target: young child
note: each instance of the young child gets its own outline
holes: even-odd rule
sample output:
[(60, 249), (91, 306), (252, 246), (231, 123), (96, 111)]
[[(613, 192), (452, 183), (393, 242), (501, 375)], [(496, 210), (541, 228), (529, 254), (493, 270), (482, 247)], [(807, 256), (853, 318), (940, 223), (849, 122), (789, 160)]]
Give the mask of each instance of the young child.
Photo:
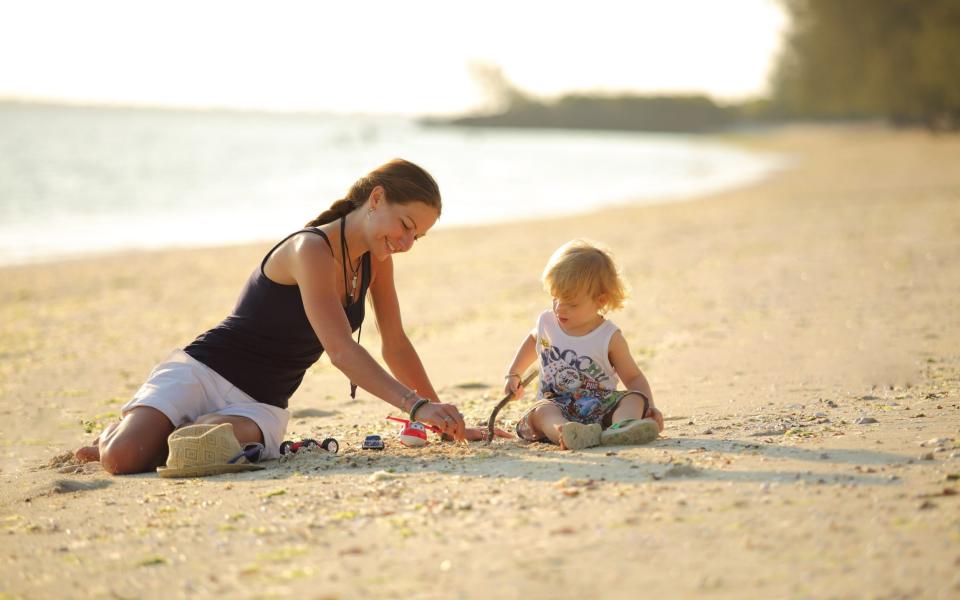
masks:
[[(523, 341), (508, 371), (504, 392), (516, 399), (522, 395), (521, 375), (534, 360), (538, 360), (540, 374), (538, 398), (534, 406), (523, 415), (517, 425), (517, 436), (528, 441), (549, 441), (571, 450), (600, 445), (640, 444), (654, 440), (663, 428), (663, 416), (654, 405), (649, 384), (630, 353), (626, 340), (616, 325), (604, 317), (605, 312), (622, 307), (627, 294), (610, 252), (584, 240), (572, 240), (553, 253), (542, 275), (543, 287), (553, 296), (553, 306), (539, 316), (536, 327)], [(619, 379), (624, 382), (626, 390), (616, 390)]]

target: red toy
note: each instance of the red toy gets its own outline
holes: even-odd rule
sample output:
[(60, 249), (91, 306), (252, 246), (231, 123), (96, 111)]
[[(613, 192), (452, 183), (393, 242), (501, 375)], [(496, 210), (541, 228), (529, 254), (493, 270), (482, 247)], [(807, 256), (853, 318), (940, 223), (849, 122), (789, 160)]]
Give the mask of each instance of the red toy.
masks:
[(428, 429), (437, 433), (441, 433), (440, 429), (431, 425), (425, 425), (421, 423), (395, 417), (388, 417), (387, 419), (402, 423), (405, 425), (399, 436), (401, 444), (408, 447), (422, 447), (428, 444), (426, 430)]

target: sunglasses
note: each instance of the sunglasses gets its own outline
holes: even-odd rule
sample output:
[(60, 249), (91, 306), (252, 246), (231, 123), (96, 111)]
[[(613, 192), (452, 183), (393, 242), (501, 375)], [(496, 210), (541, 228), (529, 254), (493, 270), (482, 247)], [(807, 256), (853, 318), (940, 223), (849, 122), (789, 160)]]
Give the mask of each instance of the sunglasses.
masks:
[(264, 448), (264, 445), (260, 443), (249, 443), (244, 446), (242, 451), (230, 459), (227, 464), (234, 464), (242, 458), (245, 458), (248, 463), (257, 463), (261, 460)]

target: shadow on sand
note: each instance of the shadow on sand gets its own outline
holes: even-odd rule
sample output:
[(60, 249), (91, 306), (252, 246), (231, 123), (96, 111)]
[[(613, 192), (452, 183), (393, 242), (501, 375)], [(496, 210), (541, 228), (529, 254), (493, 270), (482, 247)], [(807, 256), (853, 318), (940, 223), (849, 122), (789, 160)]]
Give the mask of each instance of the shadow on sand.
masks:
[[(565, 477), (632, 484), (656, 485), (660, 482), (796, 483), (881, 486), (900, 485), (898, 477), (860, 472), (842, 473), (791, 468), (760, 470), (740, 470), (729, 468), (711, 468), (693, 464), (690, 452), (758, 456), (779, 461), (800, 461), (824, 465), (901, 465), (908, 458), (894, 453), (831, 448), (809, 449), (736, 440), (667, 438), (643, 446), (629, 447), (599, 447), (571, 453), (546, 444), (522, 444), (515, 442), (500, 442), (490, 446), (480, 443), (464, 446), (435, 445), (417, 450), (392, 446), (385, 452), (349, 451), (335, 456), (320, 452), (294, 456), (288, 461), (265, 461), (266, 471), (225, 475), (206, 478), (211, 481), (273, 480), (286, 479), (292, 476), (323, 478), (330, 475), (351, 474), (366, 478), (379, 471), (386, 471), (392, 475), (459, 475), (469, 477), (554, 482)], [(650, 450), (656, 450), (660, 460), (651, 461)], [(134, 477), (156, 477), (155, 473), (145, 473)]]

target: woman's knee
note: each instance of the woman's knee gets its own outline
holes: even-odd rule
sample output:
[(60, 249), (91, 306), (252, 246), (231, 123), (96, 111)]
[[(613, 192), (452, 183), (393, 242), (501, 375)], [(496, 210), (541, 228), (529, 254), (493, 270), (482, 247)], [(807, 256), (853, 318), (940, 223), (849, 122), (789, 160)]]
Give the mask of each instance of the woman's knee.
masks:
[(100, 462), (104, 469), (111, 474), (128, 474), (149, 471), (163, 463), (167, 452), (167, 437), (173, 429), (173, 424), (159, 411), (149, 407), (135, 407), (115, 428), (106, 430), (99, 440)]
[(166, 451), (165, 441), (162, 447), (156, 444), (152, 444), (148, 441), (134, 436), (121, 434), (114, 437), (107, 442), (100, 442), (100, 461), (105, 471), (115, 475), (138, 473), (151, 470), (160, 464), (160, 454)]

